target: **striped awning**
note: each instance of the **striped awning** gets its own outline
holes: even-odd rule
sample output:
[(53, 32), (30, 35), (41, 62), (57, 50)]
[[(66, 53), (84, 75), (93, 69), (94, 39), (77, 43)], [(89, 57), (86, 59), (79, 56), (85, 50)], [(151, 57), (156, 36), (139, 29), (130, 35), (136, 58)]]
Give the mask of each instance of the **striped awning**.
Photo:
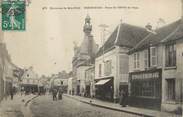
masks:
[(112, 79), (102, 79), (104, 80), (100, 80), (94, 85), (103, 85), (110, 81)]

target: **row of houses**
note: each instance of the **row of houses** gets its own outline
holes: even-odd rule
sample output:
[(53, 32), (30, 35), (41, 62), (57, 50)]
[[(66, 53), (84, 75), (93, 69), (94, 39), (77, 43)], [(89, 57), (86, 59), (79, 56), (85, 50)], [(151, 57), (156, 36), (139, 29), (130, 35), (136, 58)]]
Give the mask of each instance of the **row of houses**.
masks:
[(72, 61), (73, 67), (73, 76), (70, 80), (71, 84), (68, 89), (70, 93), (83, 96), (94, 97), (102, 99), (111, 101), (118, 102), (120, 95), (119, 95), (121, 90), (127, 91), (129, 95), (129, 105), (168, 111), (175, 111), (179, 112), (182, 110), (183, 90), (183, 66), (183, 18), (153, 31), (152, 26), (148, 25), (144, 28), (125, 23), (120, 23), (113, 32), (108, 38), (106, 42), (98, 50), (98, 45), (94, 41), (92, 34), (91, 36), (92, 27), (89, 15), (87, 15), (83, 29), (84, 33), (84, 39), (80, 47), (76, 46), (75, 45), (74, 50), (75, 54)]
[(9, 94), (10, 96), (10, 91), (14, 89), (18, 89), (20, 78), (19, 80), (20, 71), (19, 73), (20, 69), (20, 68), (16, 66), (16, 65), (12, 63), (10, 56), (6, 47), (6, 45), (3, 41), (3, 34), (1, 31), (0, 36), (0, 103), (3, 98), (8, 96)]

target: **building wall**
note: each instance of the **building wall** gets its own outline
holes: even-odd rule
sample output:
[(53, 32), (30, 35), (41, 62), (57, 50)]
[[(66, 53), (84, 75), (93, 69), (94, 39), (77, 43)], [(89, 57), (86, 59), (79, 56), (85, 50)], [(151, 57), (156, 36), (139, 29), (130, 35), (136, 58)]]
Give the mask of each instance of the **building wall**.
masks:
[(86, 69), (85, 73), (86, 77), (85, 75), (86, 81), (86, 85), (90, 85), (90, 96), (93, 97), (95, 96), (95, 81), (94, 83), (95, 70), (94, 66), (89, 67), (91, 68)]
[[(179, 112), (182, 107), (181, 106), (182, 97), (183, 93), (183, 85), (182, 87), (183, 79), (183, 66), (182, 68), (183, 62), (183, 41), (181, 40), (180, 40), (176, 42), (176, 66), (174, 67), (166, 67), (165, 65), (166, 61), (165, 63), (166, 58), (165, 53), (165, 44), (163, 47), (163, 71), (162, 90), (162, 110), (166, 111), (175, 112)], [(173, 100), (169, 100), (168, 97), (168, 84), (167, 80), (169, 79), (175, 79), (175, 99)]]
[(114, 98), (119, 98), (120, 91), (119, 87), (120, 89), (120, 82), (122, 87), (122, 85), (125, 85), (127, 86), (128, 85), (129, 71), (129, 55), (127, 54), (129, 50), (129, 48), (123, 47), (116, 47), (117, 51), (116, 49), (117, 53), (116, 51), (117, 55), (116, 53), (116, 77), (114, 83), (116, 90), (114, 91), (115, 93)]
[[(99, 79), (110, 76), (113, 76), (114, 77), (116, 73), (116, 49), (114, 49), (108, 52), (103, 55), (100, 56), (95, 59), (95, 79)], [(106, 76), (105, 77), (104, 71), (104, 61), (108, 61), (106, 60), (112, 60), (112, 73), (110, 75)], [(101, 68), (101, 76), (99, 76), (99, 67), (100, 63), (102, 67)]]
[(11, 62), (11, 60), (7, 50), (5, 42), (4, 44), (2, 40), (3, 36), (2, 38), (1, 35), (2, 37), (1, 32), (0, 30), (0, 41), (1, 39), (0, 46), (0, 100), (5, 96), (7, 96), (9, 94), (10, 90), (11, 87), (12, 89), (13, 78), (14, 78), (13, 74), (13, 70), (14, 68)]
[[(144, 49), (144, 50), (139, 51), (129, 55), (129, 72), (142, 71), (146, 70), (145, 65), (145, 56), (144, 58), (145, 54), (145, 51), (148, 51), (148, 49)], [(163, 49), (164, 49), (161, 45), (157, 45), (159, 46), (156, 46), (157, 50), (157, 64), (156, 68), (162, 68), (163, 58), (162, 59), (163, 55)], [(139, 68), (134, 68), (134, 54), (135, 54), (138, 53), (140, 54), (140, 60), (139, 58), (140, 66)], [(152, 68), (152, 66), (149, 67)]]
[(79, 66), (77, 69), (77, 74), (76, 72), (77, 81), (80, 83), (78, 84), (80, 87), (80, 94), (84, 95), (85, 85), (85, 70), (89, 68), (89, 66)]
[(16, 79), (18, 78), (14, 77), (13, 72), (14, 69), (16, 69), (14, 65), (13, 65), (7, 50), (4, 50), (7, 52), (7, 56), (8, 58), (5, 57), (4, 62), (5, 62), (4, 69), (4, 73), (3, 77), (4, 83), (4, 90), (5, 94), (4, 95), (6, 96), (10, 94), (10, 90), (11, 90), (14, 84), (13, 84), (15, 80), (16, 82)]
[[(166, 54), (165, 56), (166, 51), (165, 44), (159, 44), (157, 47), (158, 52), (157, 55), (158, 55), (157, 62), (158, 60), (157, 65), (155, 69), (162, 69), (162, 92), (161, 109), (167, 111), (176, 111), (180, 109), (180, 106), (182, 98), (183, 91), (182, 90), (183, 72), (183, 66), (182, 68), (183, 62), (183, 41), (181, 40), (180, 40), (176, 42), (176, 66), (174, 67), (166, 67)], [(137, 53), (141, 54), (140, 55), (140, 67), (137, 69), (134, 68), (134, 54), (138, 52), (132, 54), (130, 54), (129, 65), (129, 69), (130, 73), (141, 71), (145, 71), (146, 70), (144, 66), (145, 66), (144, 58), (144, 54), (146, 50), (142, 50)], [(168, 87), (167, 80), (169, 79), (175, 79), (175, 100), (168, 100)], [(150, 70), (152, 68), (154, 68), (150, 66)]]
[(61, 87), (63, 88), (63, 92), (66, 93), (68, 92), (68, 78), (62, 78), (56, 77), (58, 78), (53, 78), (51, 82), (52, 87), (58, 88)]
[[(129, 79), (130, 77), (129, 88), (130, 100), (129, 104), (135, 106), (153, 109), (160, 109), (161, 107), (161, 99), (162, 73), (161, 73), (163, 54), (162, 55), (163, 50), (161, 49), (163, 49), (161, 45), (157, 45), (143, 50), (140, 50), (129, 55), (129, 68), (130, 74)], [(151, 54), (152, 52), (152, 48), (156, 48), (156, 60), (155, 58), (157, 64), (153, 66), (152, 65), (152, 58)], [(136, 65), (135, 64), (135, 58), (138, 58), (134, 56), (138, 54), (139, 54), (139, 63), (138, 68), (136, 63)], [(140, 85), (139, 87), (137, 84), (137, 83)], [(146, 54), (146, 58), (145, 56)]]
[(3, 98), (4, 92), (4, 87), (3, 74), (3, 69), (2, 56), (0, 56), (0, 102)]
[(39, 82), (38, 79), (27, 78), (29, 79), (24, 79), (22, 80), (22, 84), (29, 84), (38, 85)]
[(70, 94), (72, 94), (73, 86), (72, 85), (73, 83), (72, 82), (73, 78), (71, 77), (69, 78), (68, 79), (68, 89), (67, 93)]
[(28, 69), (27, 69), (24, 73), (22, 77), (22, 81), (21, 84), (29, 84), (32, 85), (30, 84), (34, 85), (38, 85), (39, 81), (38, 76), (33, 70), (34, 69), (30, 68)]
[(177, 84), (177, 89), (176, 92), (177, 90), (177, 95), (178, 99), (176, 100), (180, 101), (178, 102), (183, 101), (183, 40), (179, 40), (181, 41), (177, 41), (177, 71), (176, 75), (178, 86)]
[[(113, 77), (114, 79), (114, 96), (113, 94), (114, 99), (120, 98), (119, 97), (119, 90), (120, 82), (123, 83), (129, 84), (128, 83), (128, 77), (129, 73), (128, 75), (129, 69), (128, 71), (129, 67), (128, 69), (129, 63), (129, 58), (127, 53), (129, 50), (129, 48), (122, 47), (116, 46), (115, 49), (113, 49), (110, 51), (96, 58), (95, 63), (95, 79), (99, 79), (107, 77)], [(112, 61), (112, 65), (111, 67), (112, 71), (111, 74), (106, 76), (104, 72), (104, 61), (107, 61), (110, 60)], [(102, 72), (100, 77), (99, 75), (99, 67), (100, 63), (102, 66), (102, 70), (101, 70)]]
[(63, 86), (68, 86), (68, 78), (62, 78), (64, 79), (59, 79), (63, 82)]

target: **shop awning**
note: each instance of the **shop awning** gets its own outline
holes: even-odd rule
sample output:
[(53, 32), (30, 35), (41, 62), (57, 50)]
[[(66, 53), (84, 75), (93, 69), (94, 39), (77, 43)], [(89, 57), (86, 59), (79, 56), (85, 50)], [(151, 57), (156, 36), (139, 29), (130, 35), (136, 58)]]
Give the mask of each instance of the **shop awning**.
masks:
[(101, 80), (96, 83), (95, 85), (103, 85), (110, 81), (112, 79), (104, 79), (106, 80)]

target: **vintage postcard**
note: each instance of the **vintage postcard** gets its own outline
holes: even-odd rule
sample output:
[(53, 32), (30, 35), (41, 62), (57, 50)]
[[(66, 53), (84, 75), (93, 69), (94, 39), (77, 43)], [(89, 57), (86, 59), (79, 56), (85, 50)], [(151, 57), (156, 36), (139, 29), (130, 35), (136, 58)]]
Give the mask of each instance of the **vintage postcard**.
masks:
[(183, 0), (1, 0), (0, 25), (1, 26), (0, 33), (0, 117), (182, 117), (183, 101)]

